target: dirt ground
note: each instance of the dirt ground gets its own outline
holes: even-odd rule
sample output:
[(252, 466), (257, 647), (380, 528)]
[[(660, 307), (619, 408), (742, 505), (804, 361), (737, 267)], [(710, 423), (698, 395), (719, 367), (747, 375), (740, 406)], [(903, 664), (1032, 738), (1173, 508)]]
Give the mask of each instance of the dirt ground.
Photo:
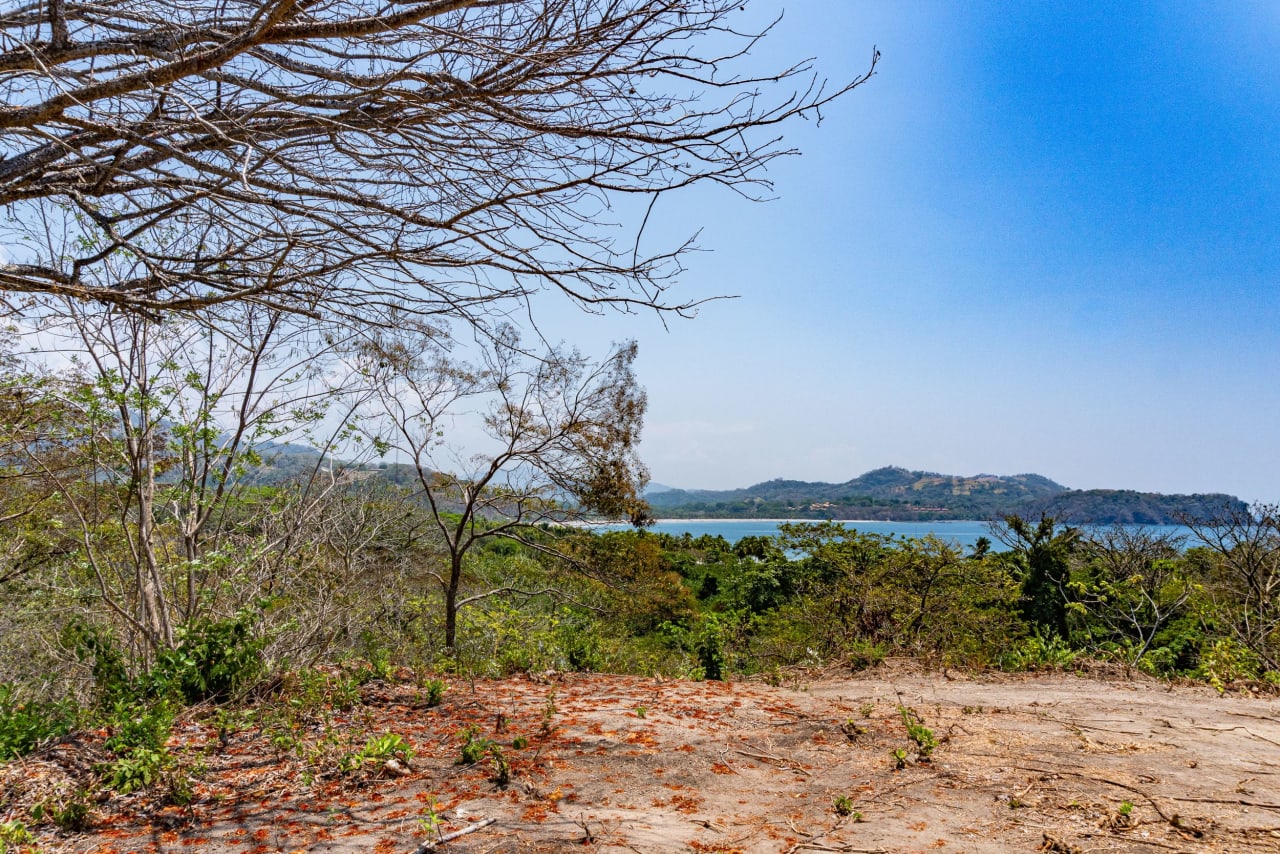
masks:
[[(95, 809), (93, 832), (69, 836), (40, 831), (42, 851), (423, 852), (434, 847), (459, 852), (595, 850), (605, 852), (1072, 852), (1280, 852), (1280, 699), (1241, 692), (1220, 696), (1208, 687), (1176, 686), (1116, 674), (990, 675), (926, 672), (911, 664), (892, 663), (860, 674), (814, 674), (812, 680), (774, 688), (760, 683), (705, 683), (577, 674), (453, 684), (442, 706), (426, 708), (413, 685), (373, 683), (351, 720), (334, 718), (333, 725), (399, 733), (416, 748), (409, 776), (305, 780), (303, 768), (272, 751), (260, 732), (244, 731), (222, 746), (208, 725), (189, 722), (175, 740), (175, 751), (204, 745), (207, 767), (193, 807), (162, 807), (141, 794), (115, 798)], [(460, 731), (469, 725), (501, 747), (512, 774), (506, 787), (496, 783), (494, 761), (459, 766)], [(0, 780), (13, 797), (16, 772), (27, 782), (77, 772), (71, 745), (35, 756)], [(925, 757), (904, 723), (905, 718), (930, 730), (938, 745)], [(436, 847), (434, 839), (469, 831)]]

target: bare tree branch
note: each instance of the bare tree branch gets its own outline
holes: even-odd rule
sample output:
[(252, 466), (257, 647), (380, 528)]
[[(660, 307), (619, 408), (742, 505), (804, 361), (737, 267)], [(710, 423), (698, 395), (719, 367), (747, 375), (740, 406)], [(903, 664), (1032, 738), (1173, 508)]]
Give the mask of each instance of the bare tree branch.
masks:
[[(2, 236), (12, 251), (0, 261), (0, 291), (107, 304), (135, 312), (193, 311), (235, 300), (258, 303), (270, 309), (394, 325), (407, 313), (484, 321), (545, 290), (559, 291), (588, 311), (645, 307), (687, 315), (701, 300), (670, 296), (689, 243), (646, 256), (636, 249), (654, 197), (666, 191), (711, 181), (755, 199), (769, 195), (766, 165), (789, 151), (771, 127), (810, 114), (869, 79), (879, 56), (874, 51), (865, 75), (830, 88), (804, 63), (764, 75), (736, 74), (741, 58), (763, 33), (738, 33), (730, 23), (742, 0), (421, 0), (388, 4), (375, 0), (203, 0), (175, 5), (154, 0), (109, 0), (85, 5), (56, 0), (0, 10), (0, 200), (13, 218)], [(77, 239), (69, 252), (46, 252), (22, 241), (53, 221)], [(102, 276), (107, 257), (124, 251), (135, 261), (125, 278)], [(183, 238), (200, 234), (195, 250)]]

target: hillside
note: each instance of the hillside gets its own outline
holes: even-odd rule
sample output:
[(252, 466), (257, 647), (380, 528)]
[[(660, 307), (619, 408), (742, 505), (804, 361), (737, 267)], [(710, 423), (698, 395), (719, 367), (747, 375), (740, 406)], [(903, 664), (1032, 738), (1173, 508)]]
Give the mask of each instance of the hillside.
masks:
[(1121, 523), (1174, 524), (1184, 515), (1202, 516), (1223, 508), (1244, 506), (1237, 497), (1221, 494), (1197, 495), (1165, 495), (1124, 490), (1072, 490), (1039, 474), (956, 476), (885, 466), (842, 483), (811, 482), (776, 479), (742, 489), (721, 491), (666, 489), (646, 495), (656, 515), (671, 518), (814, 518), (911, 521), (994, 518), (1013, 513), (1036, 516), (1043, 512), (1069, 522), (1099, 524)]
[(1095, 490), (1072, 490), (1052, 496), (1040, 502), (1030, 502), (1022, 514), (1035, 516), (1042, 513), (1068, 523), (1087, 524), (1175, 524), (1186, 518), (1209, 518), (1227, 508), (1242, 509), (1245, 503), (1233, 496), (1222, 494), (1169, 495), (1154, 493), (1143, 493), (1130, 490)]
[[(999, 518), (1012, 513), (1035, 518), (1042, 513), (1075, 524), (1177, 524), (1183, 517), (1206, 517), (1225, 508), (1244, 508), (1239, 498), (1224, 494), (1170, 495), (1111, 489), (1073, 490), (1039, 474), (961, 476), (909, 470), (901, 467), (882, 467), (841, 483), (776, 479), (735, 490), (687, 490), (654, 483), (645, 493), (655, 515), (666, 518), (778, 518), (909, 521)], [(265, 463), (247, 477), (254, 483), (278, 483), (311, 473), (319, 458), (319, 451), (302, 445), (267, 445), (262, 451)], [(368, 476), (401, 486), (416, 486), (417, 476), (412, 468), (400, 463), (361, 466)]]

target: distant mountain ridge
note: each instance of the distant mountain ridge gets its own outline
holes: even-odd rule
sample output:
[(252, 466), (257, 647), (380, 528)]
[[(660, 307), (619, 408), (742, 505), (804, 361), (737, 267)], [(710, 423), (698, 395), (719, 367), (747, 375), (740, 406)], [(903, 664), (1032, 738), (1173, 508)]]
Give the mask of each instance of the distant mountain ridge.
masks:
[(656, 516), (675, 518), (796, 518), (913, 521), (996, 518), (1013, 513), (1038, 517), (1041, 513), (1076, 524), (1176, 524), (1183, 516), (1200, 517), (1246, 506), (1238, 498), (1224, 494), (1168, 495), (1122, 490), (1072, 490), (1039, 474), (957, 476), (885, 466), (842, 483), (810, 482), (776, 479), (732, 491), (665, 489), (645, 494)]

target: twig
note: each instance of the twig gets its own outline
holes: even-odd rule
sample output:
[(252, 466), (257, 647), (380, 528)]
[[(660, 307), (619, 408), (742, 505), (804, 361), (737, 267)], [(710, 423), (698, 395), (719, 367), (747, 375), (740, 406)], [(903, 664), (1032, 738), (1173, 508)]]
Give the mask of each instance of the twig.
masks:
[(1070, 728), (1082, 729), (1086, 729), (1130, 736), (1134, 736), (1143, 735), (1145, 731), (1141, 730), (1136, 731), (1117, 729), (1095, 725), (1073, 720), (1066, 720), (1043, 714), (1042, 719), (1061, 724)]
[(738, 749), (734, 751), (739, 754), (747, 757), (774, 763), (807, 776), (811, 774), (796, 762), (772, 755), (752, 752)]
[(1065, 774), (1093, 780), (1121, 788), (1139, 795), (1147, 800), (1161, 818), (1167, 822), (1172, 823), (1173, 818), (1166, 814), (1152, 796), (1137, 787), (1106, 778), (1074, 771), (1037, 768), (1026, 766), (1017, 766), (1022, 770), (1045, 774)]
[(1194, 725), (1193, 728), (1212, 732), (1227, 732), (1237, 730), (1242, 730), (1248, 735), (1280, 747), (1280, 741), (1275, 740), (1263, 735), (1258, 734), (1243, 725), (1238, 725), (1230, 727), (1217, 727)]
[(1245, 712), (1231, 711), (1227, 711), (1226, 714), (1231, 716), (1246, 717), (1264, 721), (1270, 723), (1280, 723), (1280, 719), (1275, 716), (1269, 716), (1252, 714)]
[(1170, 800), (1186, 802), (1239, 805), (1266, 809), (1280, 811), (1280, 803), (1257, 802), (1241, 799), (1226, 799), (1202, 797), (1196, 797), (1182, 796), (1184, 797), (1171, 796)]
[(804, 721), (825, 720), (821, 718), (815, 718), (801, 712), (780, 707), (766, 708), (762, 711), (773, 712), (789, 715)]
[(496, 818), (491, 817), (480, 821), (460, 830), (441, 836), (437, 840), (424, 842), (415, 849), (413, 854), (422, 854), (439, 846), (483, 828), (496, 822)]
[(719, 754), (720, 762), (732, 773), (740, 776), (740, 772), (730, 763), (726, 755), (728, 751), (727, 748), (721, 750)]
[(1023, 790), (1014, 796), (1014, 798), (1019, 800), (1027, 795), (1030, 791), (1041, 780), (1038, 778), (1033, 778)]
[(793, 832), (806, 838), (792, 845), (784, 854), (792, 854), (801, 849), (809, 849), (826, 851), (849, 852), (853, 854), (888, 854), (887, 849), (861, 849), (852, 847), (852, 845), (826, 846), (816, 841), (841, 829), (851, 816), (846, 816), (841, 818), (830, 828), (814, 834), (806, 834), (798, 829), (791, 819), (787, 819), (787, 824)]
[(1110, 779), (1074, 771), (1041, 769), (1024, 766), (1017, 766), (1021, 769), (1050, 774), (1066, 774), (1092, 780), (1130, 791), (1146, 799), (1161, 818), (1178, 832), (1184, 836), (1188, 835), (1197, 839), (1204, 837), (1204, 831), (1186, 823), (1179, 814), (1175, 813), (1171, 816), (1163, 810), (1153, 796), (1135, 786)]
[(575, 821), (583, 830), (584, 835), (581, 844), (586, 845), (594, 844), (596, 840), (590, 829), (590, 824), (583, 814), (580, 814), (579, 818)]
[(1134, 844), (1152, 846), (1179, 852), (1182, 854), (1189, 854), (1185, 848), (1149, 839), (1133, 836), (1125, 836), (1124, 841), (1128, 844)]

